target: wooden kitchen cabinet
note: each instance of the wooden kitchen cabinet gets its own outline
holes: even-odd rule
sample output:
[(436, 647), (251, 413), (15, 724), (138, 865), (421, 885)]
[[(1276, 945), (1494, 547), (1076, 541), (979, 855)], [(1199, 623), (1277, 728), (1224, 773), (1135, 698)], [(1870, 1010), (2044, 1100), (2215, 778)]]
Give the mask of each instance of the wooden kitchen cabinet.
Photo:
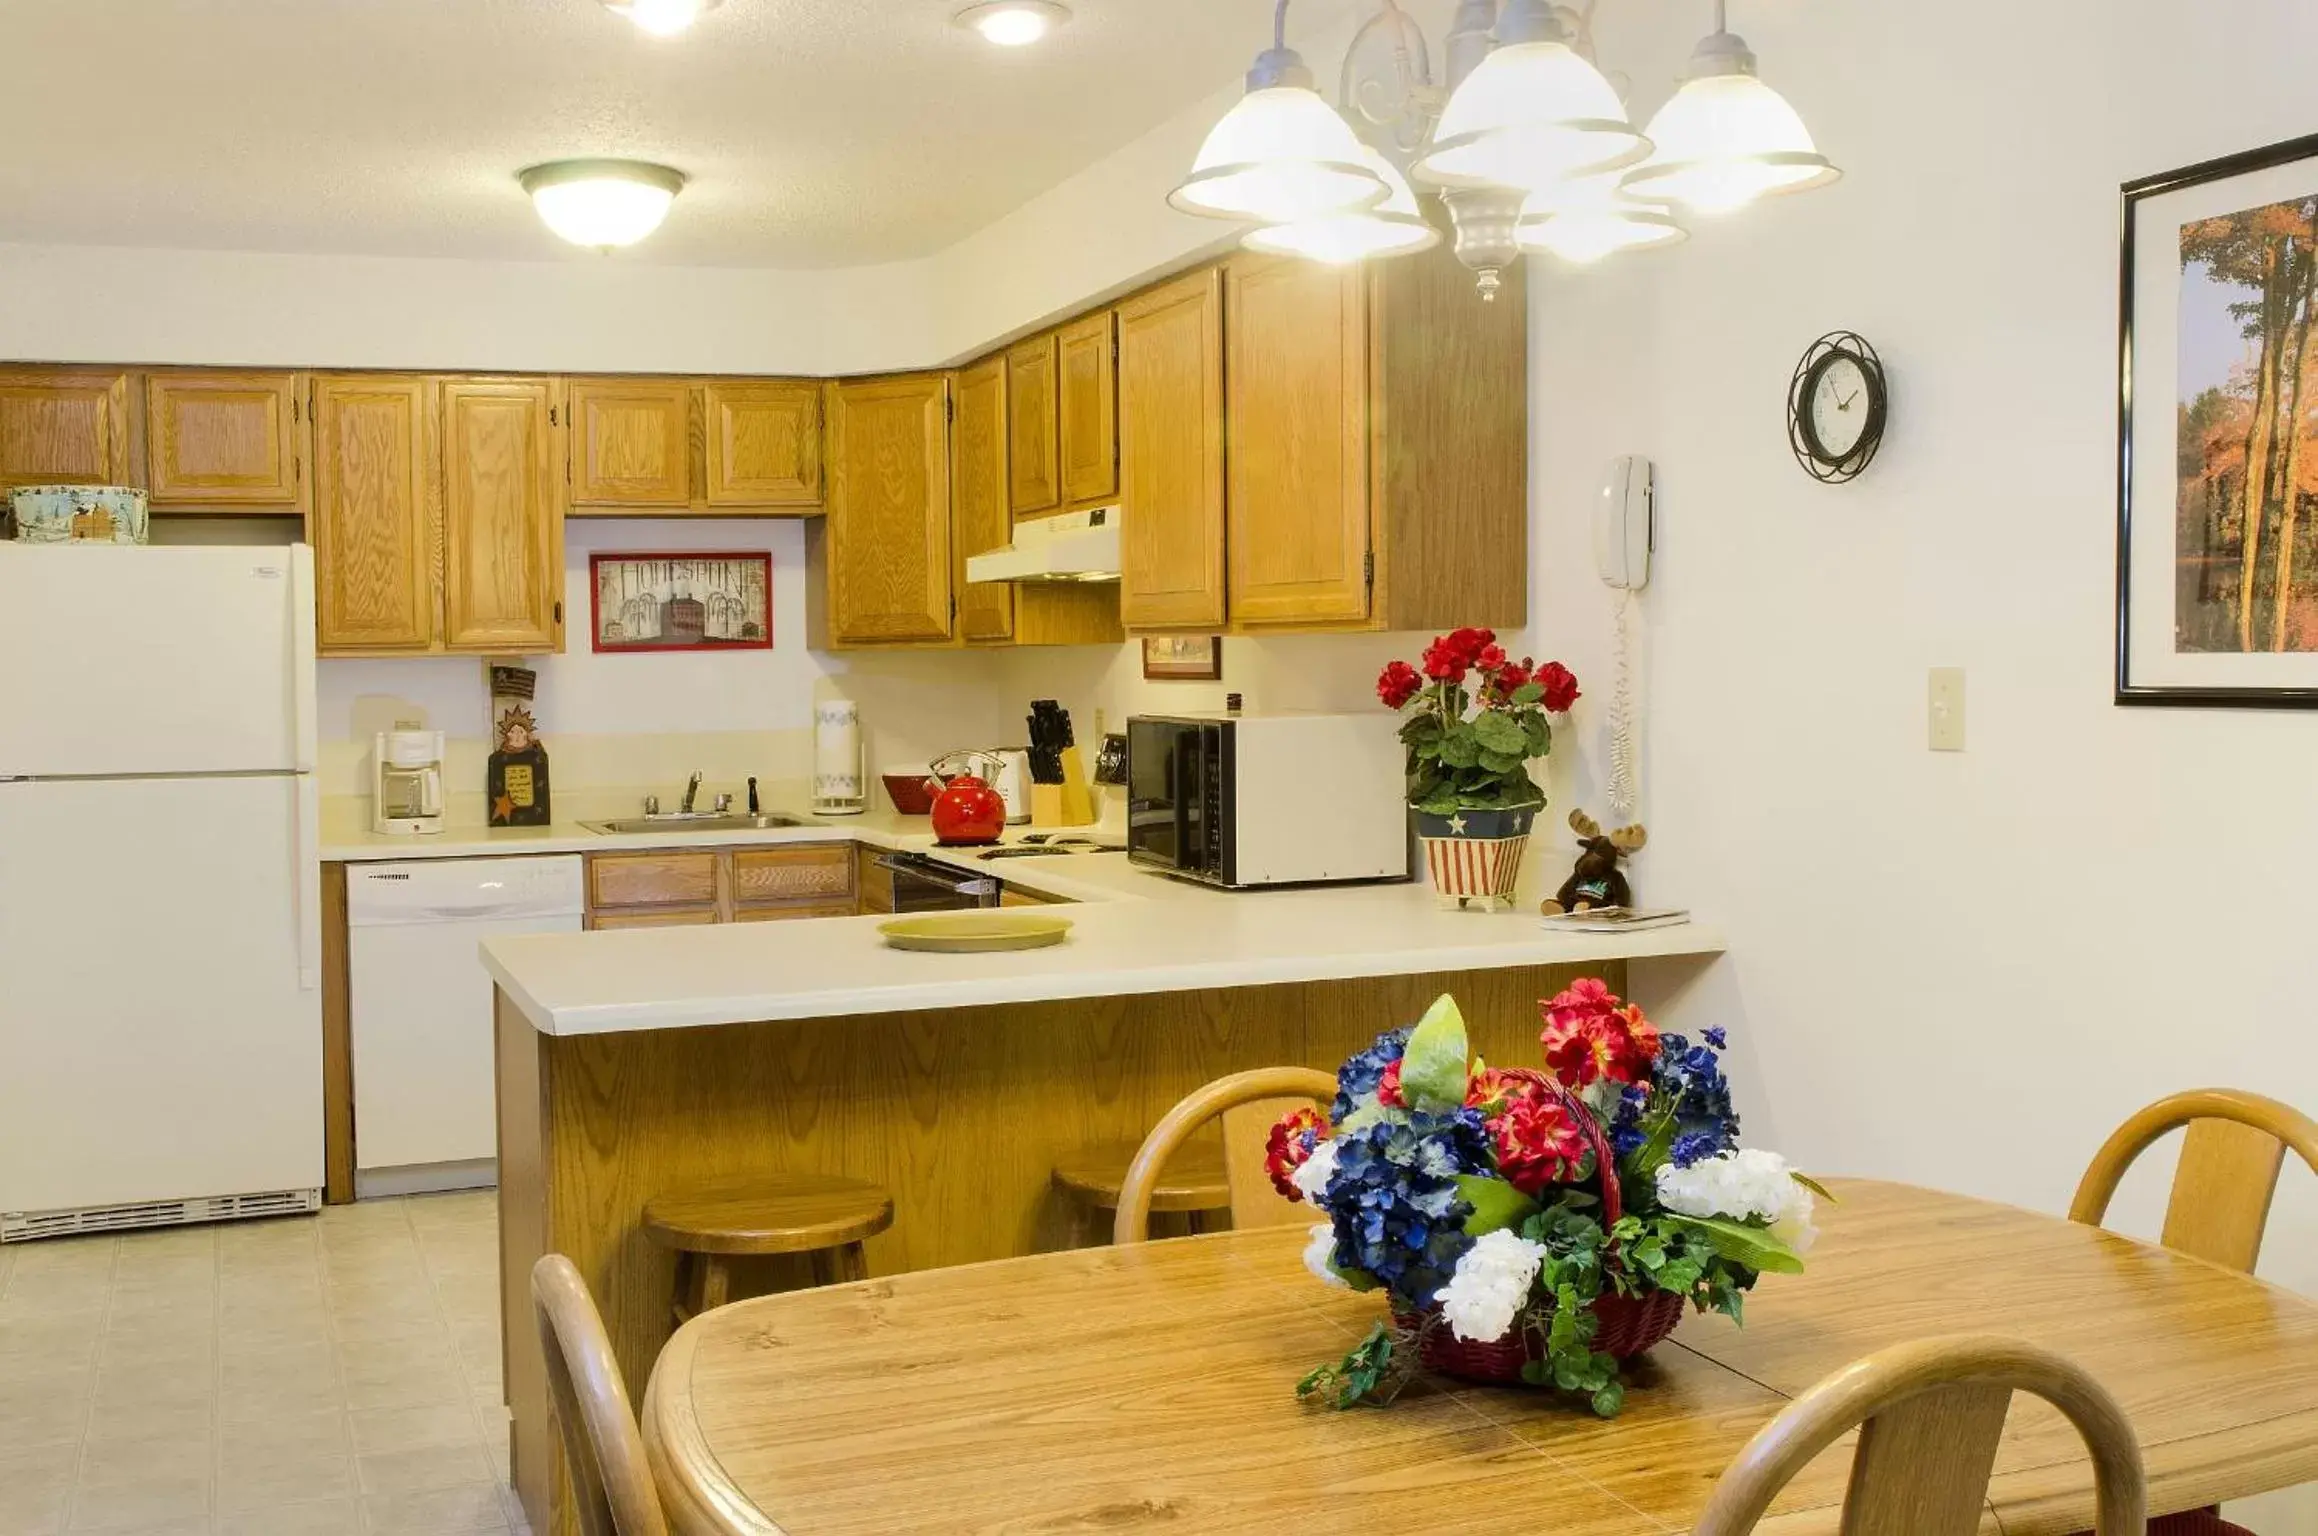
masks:
[(952, 482), (960, 638), (970, 643), (1005, 642), (1014, 638), (1016, 587), (1006, 582), (968, 583), (965, 578), (965, 559), (1008, 545), (1012, 535), (1007, 465), (1007, 361), (1003, 355), (990, 357), (959, 372), (956, 382)]
[(1118, 473), (1116, 360), (1117, 356), (1115, 312), (1105, 308), (1061, 328), (1057, 334), (1059, 358), (1059, 449), (1062, 500), (1072, 509), (1109, 503), (1117, 498)]
[(0, 492), (22, 486), (57, 484), (127, 484), (131, 482), (130, 376), (125, 371), (106, 369), (38, 368), (0, 371)]
[(705, 501), (712, 507), (818, 507), (823, 501), (822, 446), (822, 384), (809, 380), (717, 380), (706, 381), (701, 391), (705, 438)]
[(1059, 509), (1062, 499), (1060, 472), (1058, 374), (1056, 336), (1050, 333), (1020, 343), (1005, 353), (1008, 397), (1008, 448), (1009, 500), (1014, 517), (1043, 515)]
[(587, 925), (592, 929), (663, 927), (853, 915), (855, 908), (855, 851), (849, 843), (819, 843), (593, 854), (586, 856)]
[(1162, 285), (1124, 302), (1119, 309), (1119, 449), (1123, 552), (1121, 617), (1128, 629), (1220, 629), (1226, 621), (1225, 568), (1224, 350), (1222, 274), (1212, 267)]
[(288, 372), (156, 371), (145, 378), (146, 469), (150, 503), (156, 509), (278, 513), (298, 510), (302, 502), (303, 477), (300, 411), (304, 376)]
[(454, 651), (535, 652), (560, 650), (563, 626), (563, 384), (559, 379), (460, 379), (442, 384), (444, 587), (442, 647)]
[(569, 500), (573, 507), (605, 506), (649, 511), (687, 509), (692, 501), (689, 443), (695, 390), (687, 379), (580, 378), (570, 379)]
[(948, 432), (949, 389), (946, 374), (918, 374), (840, 382), (830, 391), (829, 447), (830, 495), (818, 554), (825, 568), (823, 639), (836, 646), (947, 643), (952, 637), (955, 612)]
[(715, 906), (719, 899), (718, 855), (712, 850), (682, 850), (588, 855), (587, 860), (587, 900), (591, 915), (601, 909), (698, 905)]
[(311, 387), (316, 490), (311, 522), (317, 581), (317, 641), (322, 654), (423, 652), (433, 649), (439, 632), (435, 489), (437, 482), (437, 407), (434, 380), (416, 375), (325, 375)]

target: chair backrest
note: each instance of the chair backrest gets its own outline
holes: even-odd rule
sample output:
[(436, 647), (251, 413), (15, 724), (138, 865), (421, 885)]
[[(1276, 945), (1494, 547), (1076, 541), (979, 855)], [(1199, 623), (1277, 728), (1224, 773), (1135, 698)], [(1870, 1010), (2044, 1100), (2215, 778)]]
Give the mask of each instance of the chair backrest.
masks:
[(2318, 1174), (2318, 1122), (2285, 1103), (2245, 1091), (2208, 1089), (2177, 1094), (2142, 1109), (2119, 1128), (2097, 1152), (2073, 1199), (2070, 1218), (2089, 1225), (2100, 1225), (2122, 1177), (2141, 1152), (2170, 1131), (2187, 1126), (2160, 1239), (2165, 1246), (2235, 1270), (2251, 1272), (2256, 1264), (2285, 1153), (2290, 1147)]
[(533, 1267), (531, 1285), (554, 1409), (578, 1506), (578, 1521), (584, 1536), (667, 1536), (668, 1532), (631, 1403), (599, 1312), (578, 1269), (563, 1255), (550, 1253)]
[(1116, 1211), (1114, 1240), (1120, 1244), (1145, 1241), (1153, 1188), (1168, 1159), (1202, 1124), (1221, 1115), (1230, 1210), (1235, 1228), (1309, 1222), (1310, 1210), (1278, 1196), (1264, 1168), (1267, 1136), (1274, 1122), (1295, 1108), (1328, 1103), (1337, 1091), (1336, 1079), (1328, 1073), (1303, 1067), (1273, 1067), (1242, 1072), (1218, 1079), (1193, 1092), (1167, 1112), (1144, 1140), (1124, 1179)]
[(1864, 1426), (1855, 1451), (1840, 1527), (1845, 1536), (1974, 1536), (1981, 1527), (1990, 1476), (2012, 1394), (2022, 1390), (2049, 1401), (2071, 1420), (2093, 1454), (2097, 1536), (2142, 1536), (2147, 1494), (2138, 1442), (2116, 1401), (2079, 1366), (2034, 1345), (2001, 1337), (1961, 1335), (1902, 1344), (1855, 1362), (1814, 1385), (1757, 1433), (1725, 1472), (1692, 1536), (1743, 1536), (1754, 1529), (1782, 1488), (1817, 1455), (1854, 1428)]

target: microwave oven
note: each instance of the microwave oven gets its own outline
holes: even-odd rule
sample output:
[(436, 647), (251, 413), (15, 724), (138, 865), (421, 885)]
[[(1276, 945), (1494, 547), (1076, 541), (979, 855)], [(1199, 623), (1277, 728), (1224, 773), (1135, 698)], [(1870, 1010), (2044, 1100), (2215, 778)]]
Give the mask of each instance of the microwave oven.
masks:
[(1246, 713), (1130, 717), (1128, 724), (1128, 854), (1137, 866), (1226, 888), (1409, 879), (1410, 863), (1402, 749), (1390, 718), (1376, 714)]

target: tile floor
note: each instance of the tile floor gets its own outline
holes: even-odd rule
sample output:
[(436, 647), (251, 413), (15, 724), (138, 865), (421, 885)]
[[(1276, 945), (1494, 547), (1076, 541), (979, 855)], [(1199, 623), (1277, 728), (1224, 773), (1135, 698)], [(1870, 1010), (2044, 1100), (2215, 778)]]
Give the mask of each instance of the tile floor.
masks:
[(0, 1536), (103, 1532), (124, 1536), (353, 1536), (363, 1533), (523, 1532), (520, 1512), (507, 1488), (507, 1421), (501, 1402), (494, 1195), (485, 1192), (364, 1203), (305, 1218), (16, 1245), (0, 1250)]

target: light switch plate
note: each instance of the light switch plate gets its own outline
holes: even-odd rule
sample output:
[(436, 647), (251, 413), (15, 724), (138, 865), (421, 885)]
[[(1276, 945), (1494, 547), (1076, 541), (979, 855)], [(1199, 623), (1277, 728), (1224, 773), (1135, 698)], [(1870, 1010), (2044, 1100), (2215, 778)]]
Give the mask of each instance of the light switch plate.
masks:
[(1966, 735), (1965, 708), (1965, 673), (1963, 668), (1939, 667), (1930, 670), (1928, 689), (1928, 744), (1931, 750), (1957, 752), (1965, 751)]

